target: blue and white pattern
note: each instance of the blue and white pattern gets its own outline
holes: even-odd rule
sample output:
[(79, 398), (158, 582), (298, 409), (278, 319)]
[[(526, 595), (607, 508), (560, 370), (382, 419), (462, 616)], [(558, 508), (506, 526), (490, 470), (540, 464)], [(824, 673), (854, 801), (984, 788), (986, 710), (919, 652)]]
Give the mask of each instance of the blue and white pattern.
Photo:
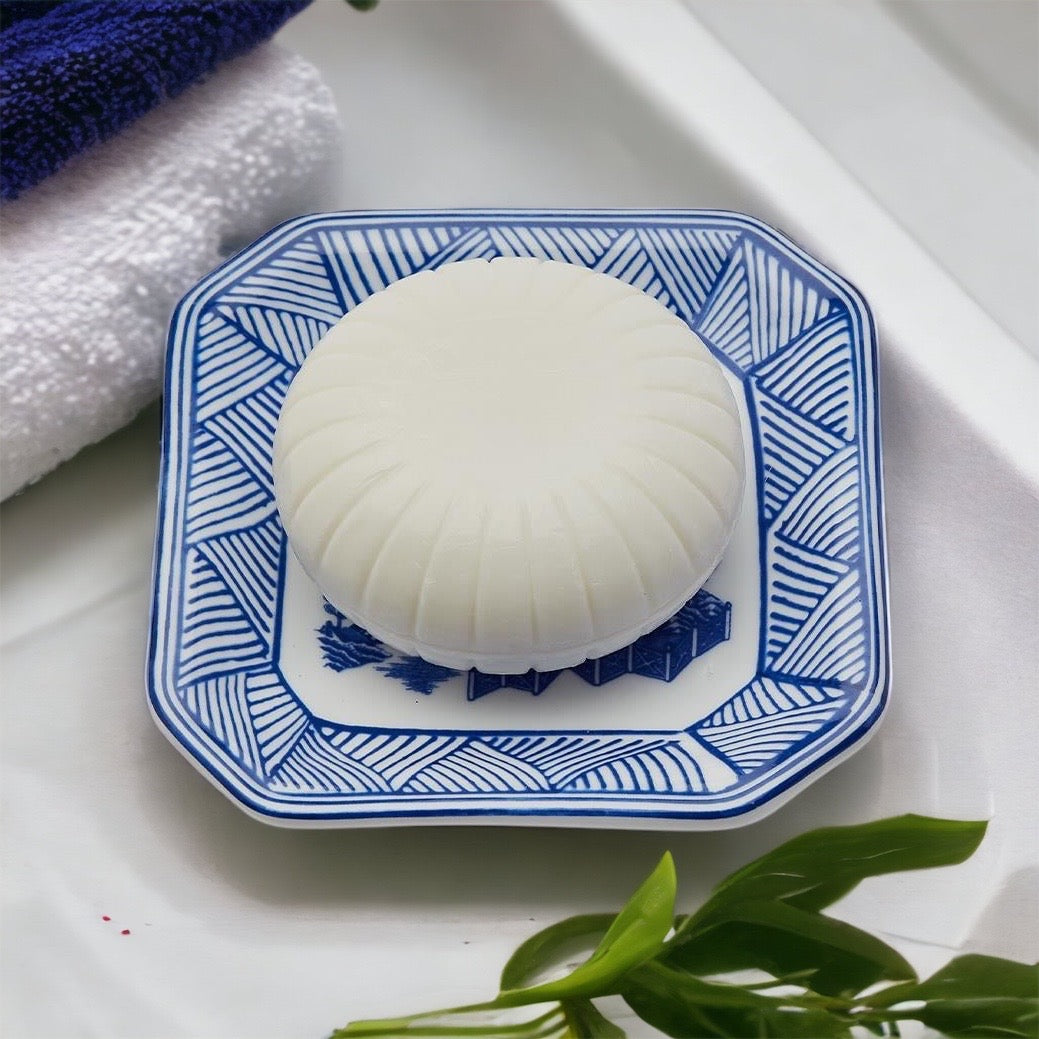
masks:
[[(178, 745), (249, 811), (271, 821), (309, 825), (384, 819), (526, 821), (548, 818), (709, 828), (758, 817), (863, 743), (887, 702), (888, 656), (874, 336), (870, 315), (858, 292), (777, 233), (754, 219), (716, 212), (467, 212), (342, 214), (301, 218), (280, 226), (202, 281), (179, 305), (170, 332), (159, 531), (149, 666), (151, 708)], [(716, 599), (694, 625), (678, 617), (614, 660), (591, 662), (577, 673), (594, 685), (622, 673), (637, 704), (639, 683), (679, 680), (671, 688), (695, 703), (714, 702), (675, 731), (631, 728), (468, 730), (342, 724), (314, 714), (280, 667), (287, 548), (273, 499), (270, 458), (277, 413), (294, 371), (317, 341), (349, 308), (400, 277), (451, 261), (502, 255), (544, 256), (594, 268), (642, 288), (688, 322), (743, 386), (754, 451), (760, 584), (746, 589), (747, 601), (761, 605), (756, 674), (726, 690), (686, 688), (689, 659), (728, 637), (729, 605)], [(428, 694), (454, 673), (397, 657), (331, 612), (322, 631), (325, 662), (349, 676), (372, 670)], [(466, 679), (470, 702), (506, 685), (539, 695), (557, 676), (477, 676)]]
[[(629, 646), (569, 669), (590, 685), (600, 686), (630, 673), (671, 683), (695, 659), (729, 638), (731, 626), (731, 605), (701, 588), (673, 617)], [(458, 671), (430, 663), (414, 656), (402, 656), (354, 624), (326, 602), (323, 609), (331, 618), (323, 623), (317, 633), (326, 668), (340, 672), (377, 663), (379, 671), (401, 681), (408, 690), (429, 695), (441, 684), (461, 675)], [(561, 672), (540, 672), (531, 670), (521, 675), (500, 675), (483, 673), (474, 669), (465, 673), (467, 699), (473, 701), (501, 689), (519, 689), (538, 696), (551, 685)]]

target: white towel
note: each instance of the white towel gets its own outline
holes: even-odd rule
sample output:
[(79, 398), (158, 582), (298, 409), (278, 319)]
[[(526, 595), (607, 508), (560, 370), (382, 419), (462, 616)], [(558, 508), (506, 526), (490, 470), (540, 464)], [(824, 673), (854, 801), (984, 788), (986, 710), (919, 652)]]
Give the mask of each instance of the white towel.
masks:
[(166, 332), (172, 308), (193, 283), (227, 255), (282, 219), (325, 207), (332, 164), (339, 151), (337, 118), (333, 98), (314, 67), (276, 44), (267, 44), (226, 65), (208, 80), (144, 116), (117, 137), (72, 160), (65, 168), (2, 209), (3, 233), (0, 264), (0, 498), (7, 498), (89, 444), (119, 429), (159, 394)]

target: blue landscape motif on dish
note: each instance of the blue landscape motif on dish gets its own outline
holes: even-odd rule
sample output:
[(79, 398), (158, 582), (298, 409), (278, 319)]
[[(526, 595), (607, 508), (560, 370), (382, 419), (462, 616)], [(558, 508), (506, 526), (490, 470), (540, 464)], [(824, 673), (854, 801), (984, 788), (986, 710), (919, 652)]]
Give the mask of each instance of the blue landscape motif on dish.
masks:
[[(725, 213), (464, 213), (340, 214), (300, 218), (276, 229), (200, 283), (175, 312), (167, 358), (167, 417), (149, 673), (150, 695), (157, 717), (189, 754), (237, 799), (262, 815), (292, 820), (459, 814), (609, 814), (643, 818), (729, 819), (759, 808), (865, 740), (888, 699), (887, 627), (874, 334), (868, 308), (855, 290), (773, 230), (751, 218)], [(280, 619), (288, 548), (274, 502), (270, 457), (278, 413), (293, 374), (319, 339), (346, 311), (400, 277), (449, 262), (509, 255), (540, 256), (601, 270), (652, 295), (696, 330), (741, 387), (748, 418), (757, 506), (759, 633), (754, 674), (720, 694), (718, 706), (675, 731), (610, 730), (457, 732), (342, 724), (315, 716), (280, 671)], [(630, 671), (667, 682), (720, 634), (718, 612), (697, 622), (695, 644), (677, 618), (630, 649), (575, 670), (593, 685)], [(394, 654), (330, 614), (322, 637), (326, 664), (344, 671), (372, 665), (420, 694), (432, 692), (454, 672)], [(554, 675), (470, 676), (465, 679), (472, 699), (511, 684), (537, 695)]]
[[(671, 618), (630, 645), (600, 658), (590, 659), (570, 669), (590, 685), (600, 686), (629, 673), (670, 683), (696, 658), (731, 637), (731, 604), (702, 589)], [(431, 663), (416, 656), (402, 656), (347, 619), (327, 600), (323, 608), (332, 618), (323, 623), (317, 633), (326, 667), (338, 672), (372, 664), (381, 672), (402, 682), (409, 691), (429, 695), (442, 683), (463, 673)], [(548, 688), (562, 671), (540, 672), (531, 670), (524, 674), (506, 675), (485, 674), (474, 669), (465, 673), (467, 699), (472, 701), (502, 689), (518, 689), (538, 695)]]

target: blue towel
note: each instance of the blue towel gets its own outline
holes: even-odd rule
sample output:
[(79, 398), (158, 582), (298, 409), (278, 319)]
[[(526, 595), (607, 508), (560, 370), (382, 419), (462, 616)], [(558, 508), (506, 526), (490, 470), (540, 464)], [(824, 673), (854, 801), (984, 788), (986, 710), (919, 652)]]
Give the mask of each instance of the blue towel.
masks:
[(162, 102), (207, 76), (219, 63), (242, 54), (269, 37), (311, 0), (68, 0), (59, 4), (44, 0), (38, 3), (14, 2), (0, 5), (3, 20), (0, 38), (0, 108), (3, 139), (0, 154), (0, 199), (11, 200), (57, 170), (71, 157), (114, 134)]

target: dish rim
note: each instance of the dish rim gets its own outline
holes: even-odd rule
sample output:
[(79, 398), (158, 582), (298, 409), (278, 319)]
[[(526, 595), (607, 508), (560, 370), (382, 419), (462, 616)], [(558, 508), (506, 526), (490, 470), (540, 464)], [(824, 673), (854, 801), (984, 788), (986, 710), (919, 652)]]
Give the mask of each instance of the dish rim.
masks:
[[(480, 823), (499, 825), (572, 826), (644, 829), (725, 829), (749, 824), (771, 813), (866, 744), (875, 732), (889, 704), (891, 678), (889, 604), (876, 327), (870, 309), (856, 287), (763, 220), (742, 213), (712, 209), (601, 209), (455, 208), (450, 209), (352, 210), (308, 214), (281, 222), (207, 274), (178, 302), (171, 317), (165, 364), (167, 399), (181, 401), (189, 384), (176, 365), (184, 353), (181, 332), (233, 269), (247, 259), (252, 267), (302, 232), (336, 220), (381, 227), (396, 221), (484, 224), (552, 223), (591, 226), (624, 224), (636, 228), (694, 220), (726, 222), (753, 232), (794, 257), (822, 281), (837, 289), (858, 329), (858, 345), (870, 380), (861, 393), (866, 412), (854, 439), (861, 444), (866, 504), (861, 543), (871, 546), (871, 566), (864, 570), (875, 591), (875, 659), (870, 658), (871, 674), (854, 701), (873, 700), (870, 712), (856, 715), (853, 705), (827, 736), (827, 747), (817, 759), (776, 770), (764, 769), (753, 784), (696, 796), (700, 804), (735, 793), (739, 803), (718, 810), (682, 808), (676, 796), (643, 793), (554, 793), (541, 807), (528, 803), (547, 797), (503, 792), (466, 796), (478, 802), (452, 807), (443, 795), (396, 795), (400, 808), (382, 806), (372, 797), (370, 810), (356, 810), (367, 799), (360, 797), (334, 811), (292, 811), (298, 799), (255, 785), (255, 779), (229, 761), (216, 762), (196, 733), (186, 733), (167, 708), (175, 696), (170, 689), (164, 699), (158, 672), (167, 645), (160, 630), (162, 565), (178, 542), (178, 529), (169, 516), (167, 492), (178, 455), (178, 430), (186, 417), (169, 405), (164, 413), (146, 679), (149, 708), (164, 735), (233, 802), (254, 818), (277, 825), (305, 828)], [(479, 730), (419, 730), (472, 735)], [(602, 729), (603, 734), (630, 730)], [(228, 771), (237, 771), (237, 786)], [(461, 797), (448, 798), (457, 805)]]

